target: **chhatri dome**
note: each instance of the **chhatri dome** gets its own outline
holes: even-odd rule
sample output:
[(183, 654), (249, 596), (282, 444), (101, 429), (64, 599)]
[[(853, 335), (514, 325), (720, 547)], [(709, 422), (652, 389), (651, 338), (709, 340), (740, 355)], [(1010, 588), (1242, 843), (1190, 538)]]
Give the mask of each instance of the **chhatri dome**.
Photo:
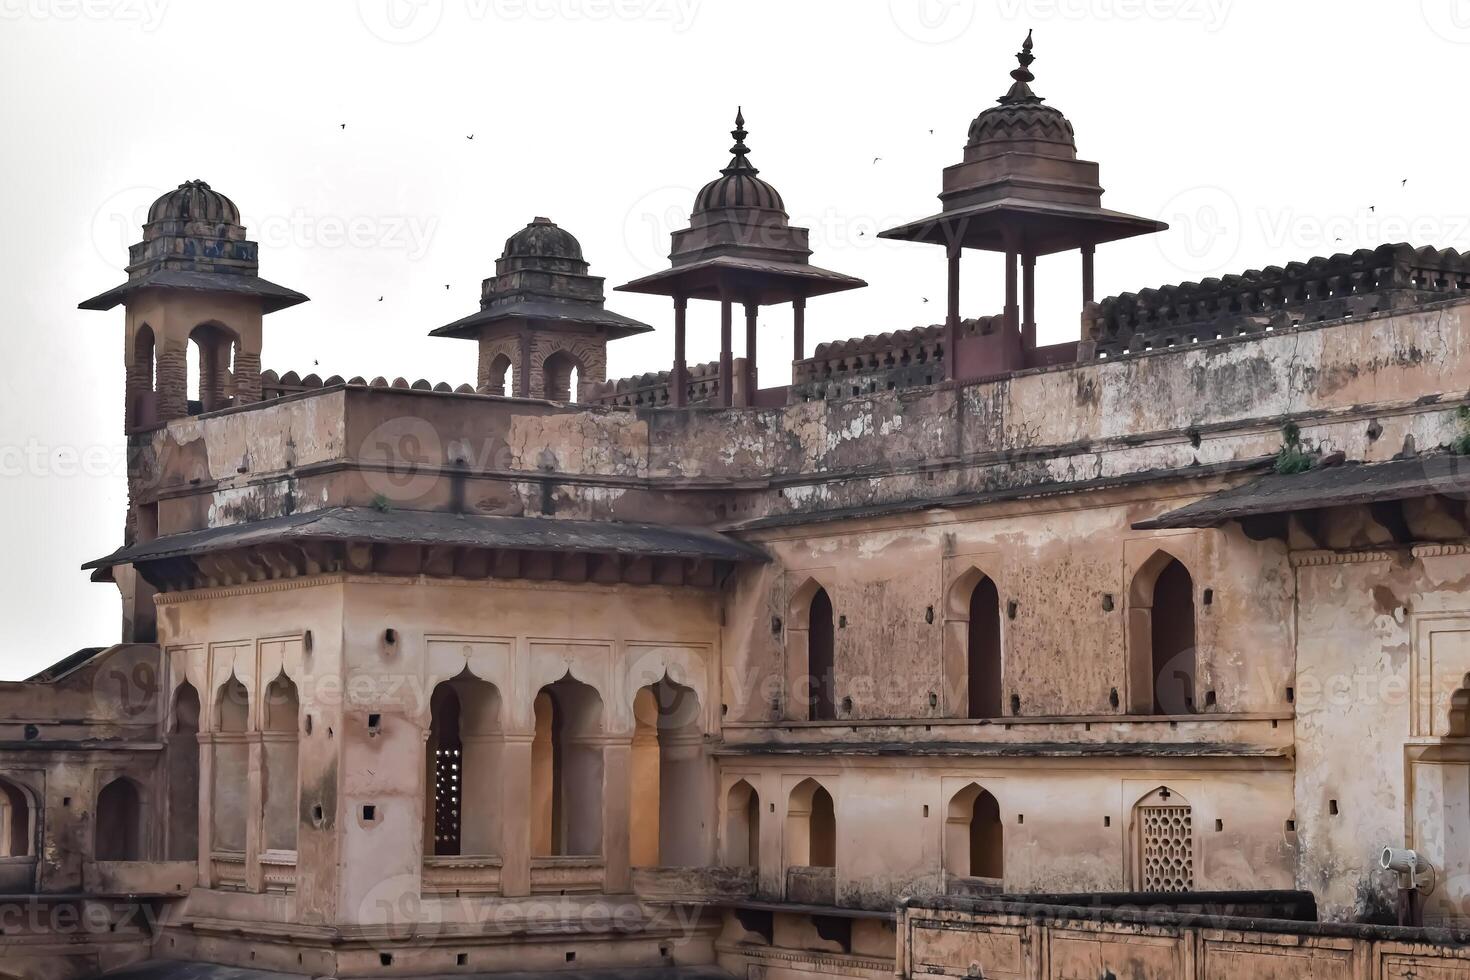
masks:
[(744, 127), (743, 109), (738, 109), (735, 122), (736, 128), (730, 133), (736, 142), (731, 148), (732, 160), (721, 172), (722, 176), (705, 185), (696, 197), (692, 215), (706, 214), (713, 211), (734, 209), (778, 212), (783, 219), (787, 217), (782, 197), (770, 183), (758, 177), (759, 171), (749, 160), (749, 150), (744, 141), (748, 134)]
[(1071, 124), (1058, 109), (1045, 105), (1045, 99), (1036, 95), (1029, 85), (1036, 79), (1029, 67), (1035, 62), (1033, 36), (1029, 33), (1018, 56), (1019, 67), (1011, 72), (1013, 84), (1007, 93), (997, 100), (998, 104), (980, 113), (971, 123), (966, 151), (967, 159), (986, 157), (1005, 152), (1016, 152), (1020, 149), (1048, 156), (1053, 155), (1070, 159), (1076, 156), (1075, 135)]

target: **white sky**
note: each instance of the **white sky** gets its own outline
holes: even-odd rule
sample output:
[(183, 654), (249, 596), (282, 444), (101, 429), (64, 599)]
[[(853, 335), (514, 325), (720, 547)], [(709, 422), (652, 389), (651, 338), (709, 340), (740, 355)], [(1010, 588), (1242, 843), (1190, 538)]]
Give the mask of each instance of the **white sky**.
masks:
[[(506, 237), (539, 214), (577, 234), (615, 309), (657, 325), (657, 334), (612, 345), (613, 377), (668, 367), (671, 317), (666, 300), (612, 293), (610, 287), (660, 268), (696, 189), (725, 165), (735, 105), (744, 104), (754, 162), (783, 194), (795, 221), (811, 226), (815, 263), (867, 279), (870, 289), (812, 302), (808, 344), (935, 322), (942, 316), (944, 260), (937, 248), (875, 241), (876, 230), (936, 211), (941, 168), (960, 160), (969, 120), (1005, 91), (1026, 28), (1036, 28), (1036, 90), (1073, 120), (1082, 157), (1101, 162), (1106, 206), (1172, 222), (1173, 232), (1099, 250), (1099, 296), (1398, 240), (1470, 249), (1462, 99), (1470, 58), (1470, 0), (331, 0), (0, 0), (0, 282), (8, 307), (0, 329), (0, 582), (7, 636), (0, 677), (19, 678), (78, 648), (118, 638), (118, 601), (113, 586), (91, 584), (77, 566), (120, 545), (124, 510), (122, 313), (81, 313), (76, 302), (117, 284), (149, 201), (185, 179), (203, 178), (235, 200), (261, 250), (263, 276), (311, 295), (313, 302), (266, 319), (265, 368), (473, 382), (474, 344), (426, 338), (427, 331), (472, 312)], [(1040, 263), (1039, 310), (1044, 343), (1077, 335), (1078, 262), (1057, 257)], [(966, 260), (965, 315), (999, 313), (998, 259)], [(766, 316), (761, 378), (769, 385), (789, 377), (789, 310)], [(717, 354), (716, 310), (692, 310), (691, 361)]]

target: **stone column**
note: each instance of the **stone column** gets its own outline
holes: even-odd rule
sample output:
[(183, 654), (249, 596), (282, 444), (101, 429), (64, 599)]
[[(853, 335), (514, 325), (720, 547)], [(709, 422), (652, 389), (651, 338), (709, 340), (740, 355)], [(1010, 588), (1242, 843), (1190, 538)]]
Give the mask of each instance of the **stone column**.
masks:
[(260, 355), (258, 351), (246, 351), (242, 350), (236, 353), (234, 364), (234, 376), (235, 404), (244, 404), (258, 402), (262, 397), (260, 370)]
[(944, 339), (946, 376), (947, 381), (958, 379), (958, 358), (957, 351), (961, 318), (960, 313), (960, 266), (962, 247), (959, 242), (953, 242), (948, 247), (947, 308)]
[(794, 347), (793, 360), (797, 362), (805, 360), (804, 328), (806, 297), (798, 297), (793, 300), (793, 333)]
[(1023, 349), (1034, 349), (1037, 345), (1037, 326), (1035, 316), (1035, 273), (1036, 257), (1028, 252), (1022, 256), (1023, 280), (1023, 302), (1022, 341)]
[[(213, 849), (212, 816), (212, 789), (214, 777), (213, 733), (201, 730), (196, 736), (200, 758), (199, 762), (197, 842), (198, 885), (207, 888), (211, 886), (211, 856)], [(201, 711), (201, 724), (206, 717)]]
[(499, 853), (503, 861), (501, 872), (502, 894), (510, 898), (530, 895), (532, 748), (534, 733), (507, 733), (503, 737), (499, 771), (499, 804), (501, 808)]
[(245, 863), (247, 890), (254, 893), (264, 892), (263, 872), (258, 860), (263, 848), (263, 813), (264, 749), (262, 733), (258, 731), (251, 731), (248, 737), (248, 780)]
[(674, 296), (675, 322), (675, 342), (673, 367), (670, 380), (670, 404), (674, 407), (686, 407), (687, 401), (688, 374), (686, 355), (687, 297)]
[(631, 735), (605, 737), (602, 749), (603, 769), (602, 799), (603, 803), (602, 819), (604, 871), (604, 891), (609, 894), (625, 894), (632, 890), (629, 847), (630, 833), (629, 817), (631, 806), (630, 796), (632, 741)]
[(757, 341), (759, 306), (753, 303), (745, 303), (746, 331), (745, 402), (747, 407), (755, 406), (758, 387), (757, 350)]
[(188, 413), (187, 392), (187, 339), (181, 340), (161, 335), (157, 341), (157, 416), (159, 423), (186, 417)]
[(724, 407), (733, 407), (732, 316), (732, 302), (727, 298), (721, 298), (721, 351), (719, 363), (719, 384), (720, 404)]

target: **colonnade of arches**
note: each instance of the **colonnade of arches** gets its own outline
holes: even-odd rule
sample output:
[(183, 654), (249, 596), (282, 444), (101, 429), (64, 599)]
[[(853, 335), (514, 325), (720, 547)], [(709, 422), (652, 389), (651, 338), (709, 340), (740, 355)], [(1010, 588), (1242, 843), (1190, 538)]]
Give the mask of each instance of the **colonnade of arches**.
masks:
[[(1127, 842), (1128, 888), (1148, 892), (1190, 891), (1194, 889), (1194, 842), (1193, 807), (1182, 794), (1162, 784), (1136, 800), (1129, 813)], [(1006, 875), (1005, 823), (999, 798), (980, 782), (971, 782), (948, 795), (943, 814), (942, 864), (948, 879), (974, 879), (991, 886), (1003, 885)], [(839, 817), (832, 794), (819, 777), (807, 777), (798, 782), (787, 796), (781, 852), (782, 871), (836, 868), (838, 859)], [(763, 815), (775, 807), (763, 808), (759, 793), (749, 780), (739, 777), (725, 793), (722, 864), (761, 871), (761, 828)]]
[[(580, 401), (582, 389), (589, 372), (575, 354), (563, 349), (551, 352), (540, 366), (540, 396), (552, 401), (574, 403)], [(498, 353), (490, 361), (486, 381), (488, 393), (496, 395), (529, 395), (534, 389), (534, 384), (523, 389), (518, 384), (522, 370), (508, 353)]]
[[(130, 426), (150, 425), (181, 412), (191, 414), (214, 411), (233, 405), (237, 395), (236, 373), (241, 352), (241, 338), (236, 331), (217, 321), (201, 322), (190, 330), (182, 350), (175, 354), (166, 347), (161, 352), (156, 332), (149, 323), (140, 323), (132, 338), (132, 364), (128, 376), (126, 411)], [(163, 362), (177, 356), (177, 370), (161, 370)]]
[[(702, 710), (697, 692), (666, 677), (637, 691), (633, 699), (634, 728), (629, 749), (629, 857), (632, 867), (684, 867), (706, 864), (701, 813), (709, 770), (703, 754)], [(506, 741), (499, 688), (466, 670), (457, 677), (439, 684), (432, 693), (425, 765), (425, 855), (441, 856), (496, 856), (503, 840), (500, 768)], [(604, 854), (603, 797), (606, 779), (604, 701), (595, 688), (568, 675), (539, 689), (533, 704), (534, 730), (530, 750), (530, 853), (532, 857), (596, 857)]]
[[(1127, 596), (1127, 713), (1137, 715), (1184, 715), (1198, 711), (1195, 686), (1197, 672), (1195, 580), (1184, 563), (1167, 551), (1157, 550), (1134, 574)], [(949, 715), (979, 720), (996, 719), (1020, 712), (1019, 698), (1006, 690), (1006, 621), (1014, 616), (1014, 603), (1003, 604), (996, 579), (981, 569), (972, 567), (956, 579), (946, 594), (945, 680)], [(840, 621), (827, 588), (811, 578), (793, 593), (787, 621), (787, 677), (789, 716), (797, 720), (830, 721), (838, 719), (842, 705), (836, 645)]]

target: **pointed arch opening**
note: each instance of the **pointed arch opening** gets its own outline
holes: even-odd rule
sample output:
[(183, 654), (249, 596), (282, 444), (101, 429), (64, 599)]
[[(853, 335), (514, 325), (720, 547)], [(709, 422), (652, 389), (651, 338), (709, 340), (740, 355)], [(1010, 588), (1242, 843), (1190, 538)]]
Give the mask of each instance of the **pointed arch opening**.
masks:
[(35, 811), (31, 803), (31, 796), (25, 788), (5, 778), (0, 778), (0, 858), (26, 858), (34, 856)]
[(835, 638), (833, 604), (826, 588), (814, 578), (809, 578), (791, 594), (786, 621), (786, 647), (785, 712), (787, 719), (803, 721), (830, 721), (836, 719)]
[(200, 728), (201, 706), (198, 691), (185, 679), (175, 691), (167, 741), (168, 769), (167, 853), (170, 860), (191, 861), (198, 858), (200, 745), (198, 735)]
[(262, 810), (263, 843), (267, 850), (294, 852), (297, 846), (298, 810), (298, 778), (300, 706), (298, 690), (293, 681), (283, 671), (266, 688), (263, 701), (264, 723), (262, 738), (263, 793)]
[(1459, 688), (1453, 692), (1450, 698), (1448, 710), (1447, 736), (1454, 738), (1470, 738), (1470, 674), (1466, 674)]
[(1194, 891), (1194, 837), (1191, 805), (1183, 796), (1166, 786), (1160, 786), (1139, 800), (1133, 808), (1130, 832), (1134, 889), (1141, 892), (1169, 893)]
[(219, 688), (214, 703), (214, 730), (211, 737), (213, 756), (210, 813), (211, 840), (213, 851), (240, 855), (245, 851), (247, 818), (250, 811), (249, 788), (249, 754), (250, 700), (248, 691), (240, 679), (232, 674)]
[(630, 760), (630, 860), (634, 867), (690, 867), (705, 864), (701, 839), (700, 803), (710, 791), (703, 784), (706, 773), (703, 748), (702, 711), (696, 692), (665, 677), (637, 691), (633, 708), (635, 727)]
[(726, 823), (724, 839), (725, 851), (724, 862), (727, 867), (760, 869), (760, 839), (761, 805), (759, 795), (752, 785), (744, 779), (740, 779), (729, 790), (726, 797)]
[(1194, 581), (1185, 564), (1166, 551), (1158, 551), (1139, 569), (1130, 587), (1128, 631), (1129, 655), (1129, 708), (1133, 714), (1173, 715), (1191, 714), (1196, 711), (1195, 688), (1197, 665)]
[(945, 847), (945, 867), (949, 875), (957, 878), (980, 879), (990, 883), (1001, 883), (1004, 878), (1004, 835), (998, 802), (994, 795), (976, 783), (971, 783), (951, 798), (946, 816)]
[(143, 795), (137, 784), (128, 777), (120, 776), (105, 785), (98, 796), (94, 813), (94, 859), (98, 861), (142, 861), (145, 857)]
[(503, 352), (493, 358), (490, 364), (487, 378), (488, 392), (493, 395), (503, 396), (515, 393), (514, 368), (511, 357)]
[(460, 675), (437, 685), (431, 697), (429, 737), (426, 746), (425, 854), (437, 856), (491, 856), (499, 854), (502, 828), (501, 771), (504, 740), (501, 718), (501, 696), (498, 687), (474, 675), (467, 667)]
[(567, 350), (558, 350), (547, 357), (543, 364), (543, 395), (547, 400), (565, 402), (576, 402), (581, 400), (579, 386), (583, 371), (579, 360)]
[(126, 414), (128, 427), (135, 428), (153, 425), (157, 420), (157, 357), (155, 333), (149, 324), (144, 323), (139, 328), (133, 340), (132, 363), (128, 373)]
[(788, 797), (785, 833), (785, 874), (786, 896), (788, 901), (820, 905), (834, 905), (836, 900), (836, 822), (834, 801), (830, 793), (817, 779), (807, 778), (797, 785)]
[(991, 578), (984, 576), (972, 588), (968, 605), (966, 674), (968, 717), (972, 719), (993, 719), (1001, 717), (1003, 710), (1003, 675), (1000, 604), (997, 587)]
[(595, 689), (568, 676), (541, 689), (534, 702), (535, 732), (532, 748), (532, 772), (533, 856), (600, 856), (602, 852), (603, 701)]
[(198, 325), (190, 332), (188, 340), (189, 354), (186, 365), (186, 395), (190, 414), (214, 411), (228, 407), (233, 403), (234, 389), (234, 363), (239, 340), (234, 332), (221, 324), (212, 322)]

